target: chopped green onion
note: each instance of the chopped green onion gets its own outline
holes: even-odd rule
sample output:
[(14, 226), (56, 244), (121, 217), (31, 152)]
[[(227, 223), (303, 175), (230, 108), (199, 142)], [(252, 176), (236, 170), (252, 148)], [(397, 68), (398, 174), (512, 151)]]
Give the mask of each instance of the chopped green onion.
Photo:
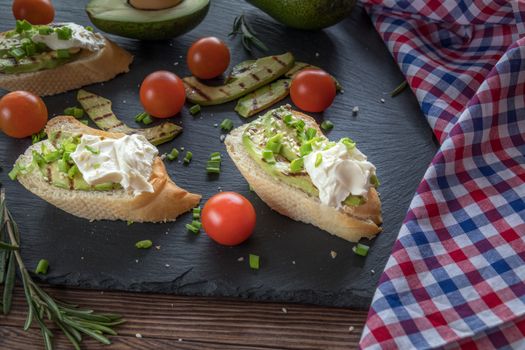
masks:
[(189, 164), (191, 162), (193, 155), (191, 151), (187, 151), (184, 159), (183, 160), (184, 164)]
[(61, 155), (59, 151), (52, 151), (54, 152), (50, 152), (43, 155), (43, 157), (47, 164), (53, 162), (57, 160), (61, 157)]
[(347, 197), (345, 201), (344, 202), (345, 205), (352, 206), (359, 206), (367, 202), (366, 201), (362, 196), (349, 195), (351, 196)]
[(196, 104), (191, 107), (190, 107), (189, 111), (191, 115), (193, 115), (198, 114), (201, 110), (201, 106), (197, 104)]
[(15, 165), (12, 170), (8, 173), (8, 177), (12, 180), (16, 180), (19, 174), (21, 169), (20, 168), (18, 164), (15, 164)]
[(301, 145), (299, 151), (301, 156), (304, 156), (309, 154), (313, 151), (311, 143), (308, 142)]
[(221, 156), (220, 152), (215, 152), (210, 155), (210, 160), (215, 161), (221, 161)]
[(51, 27), (47, 26), (41, 26), (38, 31), (40, 35), (48, 35), (54, 32), (54, 31)]
[(21, 33), (25, 31), (30, 30), (32, 27), (31, 23), (30, 23), (24, 19), (22, 20), (17, 20), (16, 23), (16, 31), (17, 33)]
[(356, 143), (351, 139), (347, 137), (343, 138), (339, 141), (341, 142), (346, 146), (348, 150), (350, 150), (356, 147)]
[(71, 55), (70, 54), (68, 49), (58, 49), (60, 50), (56, 50), (56, 54), (57, 58), (70, 58)]
[(233, 121), (227, 118), (221, 122), (220, 127), (221, 129), (228, 132), (232, 130), (233, 128)]
[(210, 167), (220, 167), (221, 163), (221, 161), (220, 160), (216, 161), (218, 160), (210, 160), (207, 162), (207, 166)]
[(64, 26), (56, 29), (57, 36), (59, 40), (70, 40), (72, 36), (72, 29)]
[(199, 229), (202, 227), (201, 221), (200, 223), (198, 220), (193, 220), (191, 224), (193, 226)]
[(149, 113), (143, 112), (140, 113), (135, 116), (135, 121), (138, 122), (142, 122), (144, 119), (148, 114)]
[(96, 169), (100, 168), (101, 164), (99, 163), (95, 163), (94, 165), (93, 163), (93, 168)]
[(24, 58), (26, 55), (26, 51), (19, 47), (15, 48), (14, 48), (9, 51), (9, 54), (13, 57), (18, 60)]
[(292, 161), (290, 164), (290, 172), (295, 173), (301, 171), (304, 167), (304, 159), (302, 158), (298, 158), (293, 160)]
[(273, 151), (269, 150), (263, 150), (262, 154), (263, 160), (269, 164), (275, 164), (276, 162)]
[(257, 270), (260, 268), (260, 257), (257, 255), (253, 254), (249, 254), (249, 264), (250, 268)]
[(135, 243), (135, 247), (139, 249), (149, 249), (153, 244), (151, 240), (143, 240)]
[(282, 120), (283, 120), (283, 121), (286, 125), (290, 125), (291, 124), (293, 120), (293, 116), (290, 114), (286, 115), (285, 115)]
[(353, 249), (354, 253), (361, 256), (365, 256), (367, 255), (369, 250), (369, 246), (359, 243), (357, 245), (353, 247)]
[(193, 208), (192, 214), (194, 219), (200, 219), (201, 208), (199, 207), (195, 207), (197, 208)]
[(45, 164), (46, 163), (42, 156), (36, 151), (34, 150), (32, 151), (33, 159), (37, 164), (39, 167)]
[(34, 144), (42, 140), (47, 136), (44, 130), (41, 131), (37, 133), (32, 135), (32, 144)]
[(67, 173), (69, 169), (69, 166), (67, 162), (63, 159), (59, 159), (57, 163), (58, 164), (58, 168), (60, 172)]
[(23, 45), (23, 49), (25, 50), (27, 56), (33, 56), (36, 52), (37, 49), (35, 44), (32, 42), (28, 42), (30, 43), (26, 43)]
[(173, 148), (171, 152), (167, 155), (167, 158), (171, 161), (173, 161), (178, 158), (179, 154), (179, 151), (175, 148)]
[(88, 145), (87, 146), (86, 144), (85, 149), (88, 151), (95, 155), (96, 155), (100, 154), (100, 150), (95, 149), (92, 147)]
[(334, 127), (334, 125), (331, 121), (327, 120), (326, 120), (321, 123), (321, 128), (325, 131), (329, 131), (333, 129)]
[(130, 220), (127, 221), (127, 226), (130, 226), (134, 224), (134, 222)]
[(315, 167), (318, 167), (322, 162), (322, 153), (317, 153), (315, 163)]
[(376, 174), (370, 176), (370, 182), (374, 187), (378, 187), (380, 184), (380, 182)]
[(218, 167), (213, 167), (210, 166), (206, 167), (206, 169), (207, 173), (212, 174), (220, 174), (220, 168)]
[(84, 114), (84, 110), (82, 108), (74, 107), (69, 107), (63, 110), (65, 115), (76, 117), (74, 118), (78, 119), (82, 118)]
[(195, 234), (198, 234), (200, 229), (196, 227), (191, 224), (186, 224), (185, 226), (187, 230)]
[(301, 119), (297, 119), (291, 123), (291, 126), (295, 128), (297, 131), (301, 132), (303, 131), (305, 126), (305, 122)]
[(279, 133), (271, 137), (268, 141), (265, 148), (268, 150), (272, 151), (274, 154), (278, 154), (280, 152), (282, 145), (282, 140), (283, 134)]
[(38, 274), (46, 275), (48, 271), (49, 266), (49, 262), (45, 259), (41, 259), (38, 263), (36, 268), (35, 273)]
[(91, 26), (87, 26), (84, 28), (88, 31), (93, 32), (94, 30), (95, 29)]
[(72, 179), (76, 176), (75, 175), (79, 173), (79, 169), (78, 169), (77, 165), (74, 165), (69, 169), (67, 174), (70, 179)]
[(142, 119), (142, 121), (145, 125), (149, 125), (149, 124), (153, 123), (153, 121), (152, 117), (148, 114)]
[(78, 120), (85, 125), (88, 125), (89, 123), (90, 122), (86, 119), (81, 119), (83, 120)]
[(305, 133), (306, 139), (306, 140), (310, 140), (314, 138), (316, 136), (317, 132), (314, 128), (308, 127)]

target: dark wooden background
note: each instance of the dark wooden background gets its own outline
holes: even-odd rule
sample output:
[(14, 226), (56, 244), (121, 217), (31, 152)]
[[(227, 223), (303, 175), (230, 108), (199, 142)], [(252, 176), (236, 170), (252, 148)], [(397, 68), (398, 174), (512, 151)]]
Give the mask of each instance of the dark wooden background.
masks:
[[(337, 123), (331, 137), (352, 136), (379, 167), (381, 178), (388, 183), (382, 189), (386, 230), (376, 242), (367, 260), (353, 256), (350, 249), (338, 250), (338, 259), (333, 261), (329, 256), (330, 246), (341, 247), (341, 240), (319, 233), (312, 226), (293, 223), (273, 213), (254, 195), (249, 193), (229, 160), (221, 177), (231, 188), (245, 193), (256, 205), (260, 220), (272, 222), (269, 230), (285, 228), (289, 237), (273, 234), (249, 240), (248, 249), (259, 247), (271, 251), (277, 248), (285, 251), (270, 257), (263, 254), (263, 269), (259, 275), (247, 276), (250, 271), (236, 262), (238, 254), (206, 242), (204, 246), (213, 251), (204, 257), (212, 265), (226, 267), (224, 273), (212, 268), (204, 271), (217, 278), (229, 279), (241, 273), (257, 286), (260, 279), (266, 278), (286, 288), (268, 293), (246, 285), (248, 292), (232, 289), (214, 289), (214, 284), (201, 285), (186, 283), (189, 289), (183, 290), (169, 283), (164, 287), (156, 281), (166, 272), (155, 264), (159, 258), (144, 259), (138, 274), (135, 262), (136, 249), (119, 249), (124, 241), (109, 223), (92, 224), (93, 230), (84, 226), (86, 221), (67, 216), (36, 199), (30, 204), (52, 219), (51, 226), (60, 223), (60, 231), (46, 230), (45, 234), (26, 236), (22, 240), (24, 257), (32, 264), (46, 252), (54, 258), (48, 282), (92, 288), (104, 288), (211, 295), (235, 295), (259, 299), (287, 300), (330, 305), (353, 305), (366, 310), (381, 271), (416, 186), (435, 150), (430, 130), (420, 113), (414, 96), (408, 91), (392, 100), (387, 93), (404, 80), (362, 9), (356, 9), (350, 18), (324, 32), (308, 33), (288, 29), (276, 24), (263, 13), (241, 1), (214, 0), (206, 21), (198, 29), (169, 44), (169, 56), (155, 43), (140, 43), (130, 40), (113, 38), (133, 52), (151, 53), (151, 57), (138, 54), (131, 73), (90, 90), (112, 97), (116, 113), (130, 118), (139, 110), (136, 85), (148, 71), (167, 68), (186, 75), (183, 56), (190, 42), (201, 36), (214, 34), (224, 38), (233, 18), (244, 10), (267, 43), (282, 50), (293, 49), (300, 59), (322, 66), (338, 77), (345, 89), (325, 116)], [(151, 348), (210, 349), (344, 349), (356, 347), (366, 316), (366, 311), (281, 303), (259, 303), (229, 299), (183, 297), (170, 295), (106, 292), (50, 288), (52, 294), (78, 304), (124, 315), (129, 322), (120, 327), (120, 335), (114, 339), (113, 349), (147, 349)], [(0, 318), (0, 349), (42, 349), (39, 333), (34, 328), (27, 334), (21, 330), (26, 310), (21, 291), (17, 290), (13, 315)], [(175, 146), (189, 145), (196, 134), (201, 139), (214, 133), (213, 141), (219, 147), (218, 132), (212, 125), (232, 115), (233, 104), (205, 110), (206, 123), (198, 130), (185, 133), (175, 141)], [(305, 263), (316, 267), (316, 275), (303, 268), (296, 278), (285, 281), (279, 273), (290, 269), (291, 260), (288, 256), (292, 242), (314, 238), (316, 243), (303, 243), (311, 248), (301, 250)], [(86, 1), (55, 1), (58, 20), (88, 23), (82, 9)], [(6, 169), (25, 146), (0, 136), (0, 161)], [(176, 181), (182, 186), (201, 193), (200, 174), (195, 181), (195, 167), (177, 167)], [(58, 114), (65, 106), (75, 105), (73, 92), (45, 99), (51, 111)], [(0, 29), (7, 30), (13, 23), (9, 0), (0, 0)], [(295, 284), (312, 283), (317, 279), (329, 286), (327, 290), (294, 292)], [(179, 234), (166, 239), (161, 247), (175, 251), (186, 243)], [(128, 242), (146, 238), (140, 225), (134, 225), (124, 233)], [(100, 267), (120, 264), (127, 260), (124, 280)], [(23, 228), (42, 224), (39, 217), (26, 217), (18, 211)], [(360, 106), (360, 114), (348, 126), (345, 121), (354, 105)], [(77, 239), (65, 240), (65, 232), (75, 232), (76, 228), (87, 232)], [(232, 52), (245, 54), (237, 40), (227, 40)], [(120, 255), (100, 258), (100, 252), (115, 247)], [(182, 263), (191, 266), (197, 254), (189, 254)], [(60, 336), (57, 340), (60, 349), (69, 349), (68, 344)], [(88, 340), (85, 348), (94, 349), (100, 346)], [(191, 123), (192, 118), (185, 111), (182, 121)], [(81, 265), (78, 260), (80, 254), (87, 257)], [(82, 273), (71, 273), (71, 266)], [(219, 261), (211, 262), (210, 254)], [(207, 28), (208, 21), (215, 25)], [(168, 144), (163, 151), (174, 146)], [(316, 249), (320, 243), (324, 250)], [(237, 126), (241, 119), (234, 119)], [(0, 178), (5, 180), (5, 171)]]

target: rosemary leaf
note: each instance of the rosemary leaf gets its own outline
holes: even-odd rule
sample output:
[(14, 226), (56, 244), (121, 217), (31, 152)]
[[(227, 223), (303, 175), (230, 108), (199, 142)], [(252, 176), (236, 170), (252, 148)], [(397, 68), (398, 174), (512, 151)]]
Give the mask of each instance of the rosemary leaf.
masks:
[(7, 250), (17, 250), (20, 248), (17, 246), (6, 243), (2, 241), (0, 241), (0, 249)]
[(79, 339), (74, 336), (70, 331), (70, 329), (66, 328), (63, 324), (59, 322), (57, 324), (62, 331), (66, 336), (70, 342), (73, 346), (75, 350), (81, 350), (79, 342), (81, 341), (81, 338)]
[(408, 86), (408, 84), (406, 80), (400, 84), (393, 90), (391, 91), (390, 96), (393, 97), (397, 96), (398, 95), (404, 91)]
[(268, 51), (268, 47), (258, 38), (255, 32), (247, 21), (244, 15), (239, 15), (241, 16), (236, 17), (233, 24), (232, 31), (228, 36), (236, 36), (238, 33), (241, 37), (241, 42), (243, 46), (248, 52), (252, 53), (252, 45), (262, 51)]
[(10, 313), (12, 302), (12, 298), (15, 281), (16, 274), (15, 273), (15, 265), (16, 263), (13, 251), (10, 251), (8, 257), (8, 265), (6, 273), (2, 302), (3, 306), (3, 314), (6, 315)]

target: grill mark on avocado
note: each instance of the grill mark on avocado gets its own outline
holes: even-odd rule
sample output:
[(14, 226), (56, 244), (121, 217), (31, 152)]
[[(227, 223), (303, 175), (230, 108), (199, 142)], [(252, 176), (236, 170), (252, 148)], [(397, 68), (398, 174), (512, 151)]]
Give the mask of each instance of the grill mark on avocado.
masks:
[(240, 81), (239, 86), (244, 89), (245, 87), (245, 85), (242, 81), (241, 83)]
[(272, 56), (272, 60), (273, 59), (277, 62), (283, 66), (284, 66), (288, 65), (285, 63), (276, 56)]
[(268, 73), (272, 74), (274, 72), (269, 68), (266, 69)]
[(90, 99), (97, 97), (96, 95), (92, 94), (88, 95), (87, 95), (80, 97), (82, 98), (78, 98), (79, 101), (82, 101)]
[(230, 94), (222, 88), (218, 88), (220, 89), (218, 90), (227, 96), (230, 96)]
[(254, 73), (250, 73), (250, 75), (254, 80), (259, 81), (260, 81), (260, 78)]
[(52, 166), (48, 165), (46, 167), (47, 178), (47, 182), (51, 184), (52, 182), (52, 172), (51, 167)]
[(72, 179), (68, 177), (69, 187), (70, 190), (74, 190), (75, 188), (74, 179)]
[[(93, 119), (95, 122), (109, 117), (113, 116), (113, 113), (109, 112), (111, 113), (107, 113), (99, 117)], [(90, 109), (89, 107), (88, 110)]]
[(106, 101), (102, 103), (96, 105), (90, 106), (84, 110), (88, 113), (94, 109), (100, 108), (108, 105), (112, 103), (110, 101)]
[(118, 128), (124, 126), (124, 123), (121, 121), (120, 121), (111, 127), (112, 129), (114, 128)]
[(206, 100), (210, 101), (211, 100), (210, 96), (209, 96), (203, 92), (203, 91), (191, 84), (186, 81), (185, 80), (185, 84), (189, 86), (193, 91), (202, 97)]
[(61, 130), (60, 130), (58, 131), (57, 131), (54, 137), (51, 141), (52, 145), (55, 147), (57, 147), (57, 141), (60, 139), (61, 135)]

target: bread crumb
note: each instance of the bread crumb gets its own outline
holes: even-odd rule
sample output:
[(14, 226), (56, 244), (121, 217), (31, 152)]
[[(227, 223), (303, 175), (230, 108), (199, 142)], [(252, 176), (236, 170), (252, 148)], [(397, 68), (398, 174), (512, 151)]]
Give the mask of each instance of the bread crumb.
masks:
[(355, 117), (359, 112), (359, 108), (358, 106), (354, 106), (352, 110), (352, 113)]
[(353, 332), (354, 328), (354, 326), (350, 326), (348, 330), (350, 333)]
[(370, 270), (370, 272), (372, 275), (375, 274), (375, 270), (371, 269), (373, 270)]
[(161, 246), (159, 245), (154, 247), (158, 250), (160, 250)]
[(171, 266), (169, 264), (165, 264), (165, 267), (169, 268)]
[(140, 261), (137, 259), (134, 261), (137, 263)]
[(332, 250), (330, 253), (330, 254), (333, 260), (334, 259), (337, 257), (337, 252), (336, 252)]
[(385, 103), (385, 99), (383, 98), (381, 98), (380, 101), (381, 103)]
[(137, 333), (135, 334), (136, 338), (142, 338), (142, 335), (139, 333)]
[(294, 264), (296, 264), (295, 260), (291, 262), (293, 263), (292, 264), (296, 265)]
[(244, 261), (244, 257), (240, 257), (236, 260), (240, 262)]
[(282, 312), (286, 314), (288, 312), (286, 308), (283, 307), (282, 310)]
[(179, 338), (178, 341), (181, 342), (184, 340), (181, 338)]

